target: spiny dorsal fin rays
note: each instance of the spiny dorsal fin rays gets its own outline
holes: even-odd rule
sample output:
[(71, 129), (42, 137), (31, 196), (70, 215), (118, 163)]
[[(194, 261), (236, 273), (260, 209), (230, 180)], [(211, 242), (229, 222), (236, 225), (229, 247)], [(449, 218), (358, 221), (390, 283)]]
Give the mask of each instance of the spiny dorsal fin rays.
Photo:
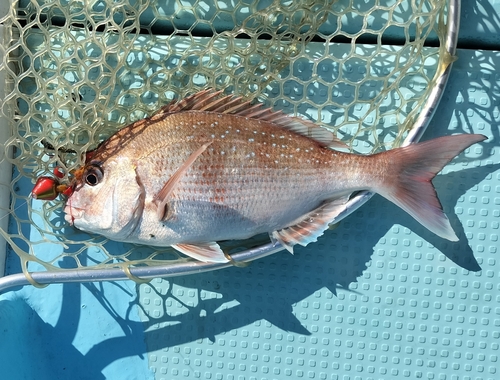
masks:
[(229, 96), (224, 96), (221, 98), (218, 96), (223, 95), (221, 90), (216, 92), (211, 92), (207, 93), (205, 98), (203, 97), (197, 101), (195, 105), (191, 108), (192, 110), (196, 109), (202, 111), (212, 111), (214, 107), (218, 102), (220, 100), (228, 97)]
[(227, 107), (227, 96), (223, 97), (222, 97), (215, 101), (209, 104), (208, 104), (199, 110), (223, 113), (224, 111)]
[(231, 114), (243, 117), (269, 122), (298, 134), (308, 137), (316, 141), (322, 145), (333, 148), (345, 148), (346, 144), (334, 136), (334, 134), (310, 121), (295, 117), (289, 116), (280, 111), (275, 111), (260, 104), (252, 105), (250, 101), (246, 100), (239, 96), (229, 95), (224, 95), (222, 90), (217, 91), (203, 90), (180, 101), (173, 101), (151, 117), (156, 120), (171, 113), (186, 111), (199, 111)]
[(225, 97), (225, 98), (220, 99), (223, 100), (222, 104), (216, 106), (218, 107), (211, 110), (211, 112), (222, 113), (231, 113), (238, 110), (231, 108), (236, 106), (233, 105), (237, 104), (236, 107), (242, 107), (240, 103), (239, 102), (243, 99), (240, 97), (235, 97), (227, 101), (229, 99)]
[(252, 105), (248, 104), (248, 108), (245, 109), (239, 112), (238, 113), (239, 116), (243, 116), (245, 117), (257, 119), (261, 119), (262, 121), (262, 115), (266, 114), (266, 113), (270, 115), (277, 114), (268, 108), (262, 108), (262, 104), (258, 104)]
[(215, 92), (209, 89), (193, 94), (181, 100), (177, 99), (174, 99), (169, 103), (158, 110), (152, 117), (156, 117), (159, 115), (164, 115), (176, 112), (180, 112), (186, 110), (201, 110), (206, 103), (222, 94), (222, 90), (216, 91)]
[[(227, 114), (232, 114), (236, 115), (243, 116), (242, 113), (243, 111), (247, 111), (250, 106), (251, 108), (251, 103), (248, 101), (243, 101), (242, 97), (238, 97), (233, 99), (232, 99), (230, 103), (227, 104), (232, 106), (225, 109), (225, 110), (221, 112)], [(234, 106), (232, 105), (235, 104)]]

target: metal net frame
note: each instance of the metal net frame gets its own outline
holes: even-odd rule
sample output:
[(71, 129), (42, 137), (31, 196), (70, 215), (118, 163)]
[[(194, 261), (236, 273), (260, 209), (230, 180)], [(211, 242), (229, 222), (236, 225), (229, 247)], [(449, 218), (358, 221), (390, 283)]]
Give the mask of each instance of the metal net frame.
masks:
[[(2, 178), (0, 185), (8, 189), (10, 200), (1, 210), (10, 221), (8, 228), (0, 228), (0, 234), (20, 257), (24, 274), (31, 283), (127, 278), (134, 279), (171, 276), (221, 268), (228, 265), (202, 263), (183, 257), (170, 248), (163, 249), (114, 242), (76, 230), (66, 223), (62, 214), (63, 200), (44, 202), (31, 199), (26, 191), (39, 176), (50, 174), (55, 166), (62, 167), (66, 173), (81, 163), (83, 153), (125, 125), (149, 115), (175, 97), (183, 97), (205, 88), (219, 89), (261, 102), (276, 109), (314, 121), (332, 131), (356, 153), (373, 153), (416, 142), (425, 129), (440, 99), (454, 55), (458, 30), (459, 0), (378, 0), (359, 2), (355, 0), (295, 1), (278, 0), (225, 2), (208, 0), (185, 2), (154, 0), (14, 0), (0, 16), (2, 39), (0, 47), (0, 77), (4, 82), (0, 113), (8, 132), (0, 143), (0, 165), (12, 165), (12, 178)], [(225, 247), (237, 262), (254, 260), (282, 249), (258, 237), (249, 241), (230, 243)], [(369, 192), (360, 192), (347, 203), (339, 221), (372, 197)], [(55, 148), (47, 151), (46, 141)]]

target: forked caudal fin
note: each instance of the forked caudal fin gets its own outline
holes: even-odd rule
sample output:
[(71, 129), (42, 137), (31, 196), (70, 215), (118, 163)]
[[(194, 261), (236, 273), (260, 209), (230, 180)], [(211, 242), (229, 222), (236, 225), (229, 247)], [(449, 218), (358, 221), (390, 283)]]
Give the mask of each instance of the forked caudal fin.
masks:
[(400, 207), (407, 212), (424, 226), (439, 236), (452, 241), (458, 241), (458, 238), (452, 228), (443, 210), (431, 181), (446, 164), (472, 144), (485, 140), (485, 136), (477, 134), (464, 134), (437, 138), (432, 140), (392, 150), (375, 155), (387, 165), (387, 173), (382, 183), (372, 189)]

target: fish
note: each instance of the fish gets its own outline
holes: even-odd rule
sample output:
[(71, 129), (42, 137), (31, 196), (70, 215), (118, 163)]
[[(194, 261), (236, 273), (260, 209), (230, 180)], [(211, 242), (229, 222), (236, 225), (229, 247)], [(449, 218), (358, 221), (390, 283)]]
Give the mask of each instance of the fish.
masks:
[(231, 258), (224, 253), (217, 242), (246, 239), (261, 233), (268, 233), (274, 243), (279, 243), (292, 253), (295, 245), (305, 246), (319, 238), (344, 208), (351, 195), (362, 189), (377, 193), (399, 206), (436, 235), (451, 241), (459, 240), (443, 210), (431, 180), (451, 160), (468, 147), (487, 138), (481, 134), (464, 134), (447, 136), (370, 155), (355, 154), (345, 150), (345, 144), (329, 131), (311, 121), (288, 115), (232, 95), (225, 95), (220, 91), (204, 90), (180, 100), (174, 100), (149, 117), (126, 126), (85, 154), (85, 161), (72, 174), (71, 183), (63, 188), (68, 196), (64, 208), (66, 222), (81, 230), (102, 235), (112, 240), (163, 247), (169, 246), (186, 255), (203, 262), (227, 262)]

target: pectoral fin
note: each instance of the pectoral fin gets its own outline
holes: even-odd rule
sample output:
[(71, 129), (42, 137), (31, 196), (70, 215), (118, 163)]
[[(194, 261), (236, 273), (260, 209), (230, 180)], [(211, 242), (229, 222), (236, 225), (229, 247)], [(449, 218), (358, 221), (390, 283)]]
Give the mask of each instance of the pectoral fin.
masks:
[(326, 229), (328, 229), (330, 224), (334, 223), (338, 215), (345, 210), (345, 204), (350, 196), (346, 196), (328, 201), (324, 203), (319, 207), (303, 216), (298, 223), (278, 231), (275, 231), (270, 234), (272, 240), (276, 241), (282, 244), (289, 252), (293, 254), (293, 246), (299, 244), (303, 246), (316, 241), (318, 237), (322, 235)]
[(208, 243), (186, 244), (177, 244), (172, 246), (173, 248), (186, 255), (196, 259), (200, 261), (207, 262), (215, 262), (224, 263), (229, 261), (220, 247), (216, 242), (206, 242)]
[(159, 220), (164, 220), (168, 219), (168, 209), (167, 205), (170, 196), (174, 190), (176, 186), (183, 176), (196, 160), (207, 148), (212, 142), (208, 142), (200, 147), (200, 148), (191, 154), (188, 158), (176, 171), (165, 184), (163, 187), (154, 198), (153, 201), (157, 207), (157, 215)]

